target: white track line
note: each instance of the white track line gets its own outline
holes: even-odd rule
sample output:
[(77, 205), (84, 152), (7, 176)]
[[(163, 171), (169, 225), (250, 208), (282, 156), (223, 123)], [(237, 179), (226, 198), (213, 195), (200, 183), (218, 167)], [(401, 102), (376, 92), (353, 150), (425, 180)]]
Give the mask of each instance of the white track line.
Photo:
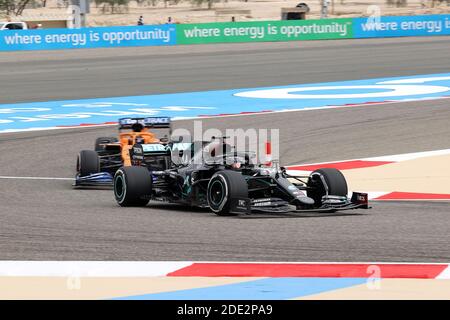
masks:
[(427, 157), (435, 156), (446, 155), (450, 154), (450, 149), (443, 149), (441, 150), (436, 150), (420, 152), (408, 153), (403, 154), (389, 155), (373, 157), (355, 159), (351, 159), (331, 161), (315, 163), (302, 164), (298, 164), (290, 165), (286, 166), (289, 171), (293, 172), (298, 171), (299, 173), (306, 172), (310, 172), (307, 170), (289, 170), (290, 167), (302, 166), (323, 165), (335, 163), (355, 161), (376, 161), (399, 162)]
[(13, 133), (31, 132), (38, 131), (43, 131), (60, 130), (73, 129), (77, 129), (101, 127), (113, 126), (117, 126), (117, 122), (112, 124), (95, 124), (82, 126), (78, 125), (79, 126), (75, 126), (47, 127), (39, 127), (35, 128), (19, 129), (8, 129), (0, 130), (0, 134)]
[(25, 276), (46, 277), (144, 277), (154, 277), (165, 276), (169, 273), (190, 266), (192, 262), (160, 262), (116, 261), (25, 261), (0, 261), (0, 276), (10, 276), (21, 277)]
[(14, 176), (0, 176), (0, 179), (4, 179), (21, 180), (59, 180), (68, 181), (72, 181), (75, 179), (73, 178), (68, 178), (50, 177), (32, 177)]
[(450, 154), (450, 149), (444, 149), (442, 150), (437, 150), (421, 152), (403, 154), (395, 155), (384, 156), (361, 159), (361, 160), (370, 161), (387, 161), (398, 162), (417, 159), (425, 157), (437, 156), (446, 155)]

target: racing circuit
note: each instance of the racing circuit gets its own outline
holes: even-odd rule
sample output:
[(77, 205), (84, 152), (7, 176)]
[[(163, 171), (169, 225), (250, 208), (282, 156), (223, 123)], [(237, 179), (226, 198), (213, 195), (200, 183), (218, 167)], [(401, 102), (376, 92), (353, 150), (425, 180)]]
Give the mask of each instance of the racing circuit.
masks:
[[(57, 130), (5, 133), (0, 133), (0, 200), (2, 204), (0, 219), (0, 260), (142, 260), (235, 261), (354, 261), (440, 262), (450, 260), (449, 240), (450, 210), (447, 201), (375, 201), (372, 210), (329, 215), (311, 214), (293, 218), (271, 218), (253, 217), (245, 219), (215, 216), (211, 212), (168, 205), (155, 205), (144, 208), (118, 208), (110, 190), (73, 190), (71, 186), (77, 152), (82, 149), (92, 149), (95, 137), (115, 135), (116, 127), (108, 126)], [(85, 51), (0, 53), (0, 66), (5, 80), (0, 88), (2, 104), (12, 104), (25, 102), (63, 100), (263, 87), (449, 73), (448, 55), (450, 44), (449, 37), (395, 39), (320, 41), (314, 42), (246, 44), (160, 48), (94, 49)], [(358, 105), (352, 107), (204, 118), (203, 126), (219, 128), (280, 128), (280, 156), (283, 165), (325, 162), (448, 149), (450, 138), (450, 110), (448, 97), (430, 100)], [(420, 183), (408, 176), (411, 171), (400, 182), (408, 191), (411, 183), (421, 192), (449, 194), (448, 157), (440, 162), (442, 184), (420, 187)], [(420, 162), (418, 169), (424, 176), (437, 162)], [(192, 120), (174, 121), (176, 127), (191, 127)]]

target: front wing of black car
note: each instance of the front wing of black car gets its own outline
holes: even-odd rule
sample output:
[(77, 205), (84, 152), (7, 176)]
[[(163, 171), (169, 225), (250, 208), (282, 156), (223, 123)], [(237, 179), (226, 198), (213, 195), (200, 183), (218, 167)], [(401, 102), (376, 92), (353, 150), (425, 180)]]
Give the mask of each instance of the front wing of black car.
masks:
[(359, 209), (369, 209), (368, 200), (368, 193), (353, 192), (352, 196), (349, 200), (347, 197), (339, 197), (340, 199), (330, 197), (331, 200), (323, 204), (321, 207), (300, 209), (279, 198), (268, 198), (251, 200), (247, 198), (241, 198), (231, 199), (231, 212), (237, 214), (255, 214), (262, 213), (266, 214), (289, 213), (297, 213), (330, 212)]

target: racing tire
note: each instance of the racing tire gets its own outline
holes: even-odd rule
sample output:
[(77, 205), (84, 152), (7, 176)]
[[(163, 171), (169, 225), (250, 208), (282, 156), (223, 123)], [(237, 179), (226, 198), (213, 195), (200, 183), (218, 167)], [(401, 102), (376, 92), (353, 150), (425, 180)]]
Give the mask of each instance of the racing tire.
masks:
[(322, 197), (326, 194), (326, 190), (324, 185), (320, 176), (322, 176), (328, 188), (328, 195), (341, 196), (347, 196), (348, 192), (347, 182), (344, 176), (338, 169), (332, 168), (324, 168), (313, 171), (310, 175), (308, 182), (308, 186), (313, 188), (307, 191), (307, 196), (313, 199), (316, 204), (322, 205)]
[(142, 207), (147, 205), (150, 200), (150, 198), (152, 187), (152, 178), (150, 173), (147, 168), (135, 166), (129, 167), (122, 167), (115, 173), (114, 180), (114, 195), (118, 204), (123, 207)]
[(229, 170), (226, 170), (217, 172), (213, 175), (208, 184), (207, 191), (207, 201), (210, 208), (214, 213), (220, 216), (227, 216), (236, 215), (230, 211), (231, 207), (231, 200), (235, 198), (248, 198), (248, 186), (247, 182), (241, 173)]
[(79, 154), (77, 160), (77, 171), (78, 173), (81, 177), (88, 176), (95, 173), (99, 173), (100, 171), (100, 161), (97, 152), (92, 150), (82, 150)]
[(118, 139), (115, 137), (100, 137), (96, 139), (95, 144), (95, 151), (102, 151), (105, 149), (103, 145), (101, 144), (116, 143), (118, 142)]

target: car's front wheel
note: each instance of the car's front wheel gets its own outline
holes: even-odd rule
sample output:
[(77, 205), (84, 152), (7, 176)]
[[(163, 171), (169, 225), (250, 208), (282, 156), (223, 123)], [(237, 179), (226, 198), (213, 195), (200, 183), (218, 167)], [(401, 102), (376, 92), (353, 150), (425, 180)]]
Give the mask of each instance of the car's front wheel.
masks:
[(322, 206), (322, 197), (326, 195), (339, 196), (347, 196), (348, 192), (347, 182), (344, 176), (338, 169), (332, 168), (323, 168), (314, 171), (310, 174), (307, 185), (309, 188), (307, 192), (307, 196), (315, 200), (315, 205)]
[(115, 198), (118, 204), (123, 207), (138, 206), (146, 206), (150, 199), (152, 187), (152, 177), (147, 168), (143, 167), (122, 167), (115, 173), (114, 180), (114, 192)]
[(231, 211), (231, 200), (237, 198), (248, 198), (248, 186), (247, 182), (241, 173), (229, 170), (223, 170), (225, 171), (220, 171), (214, 174), (208, 184), (207, 191), (207, 199), (209, 207), (216, 214), (221, 216), (234, 215)]
[(76, 168), (77, 172), (81, 177), (88, 176), (92, 174), (100, 172), (100, 161), (97, 152), (92, 150), (82, 150), (78, 155)]

